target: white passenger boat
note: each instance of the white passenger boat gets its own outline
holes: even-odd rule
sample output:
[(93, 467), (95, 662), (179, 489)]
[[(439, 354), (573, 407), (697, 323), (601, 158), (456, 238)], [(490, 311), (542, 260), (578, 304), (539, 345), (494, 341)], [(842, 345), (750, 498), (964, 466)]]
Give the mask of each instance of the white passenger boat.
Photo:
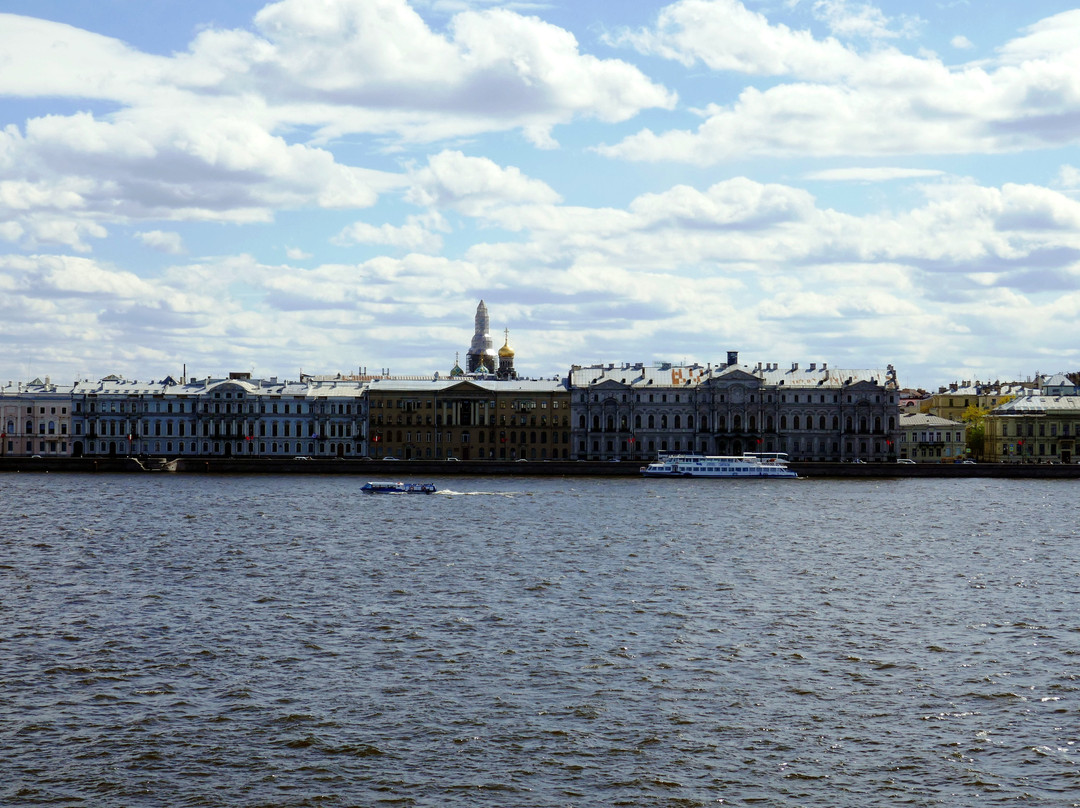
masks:
[(643, 475), (649, 477), (752, 478), (796, 478), (797, 474), (787, 466), (787, 453), (747, 453), (741, 456), (711, 456), (688, 454), (677, 454), (661, 455), (659, 459), (640, 469)]
[(379, 494), (429, 494), (436, 493), (436, 485), (429, 483), (380, 482), (367, 482), (361, 489), (362, 493)]

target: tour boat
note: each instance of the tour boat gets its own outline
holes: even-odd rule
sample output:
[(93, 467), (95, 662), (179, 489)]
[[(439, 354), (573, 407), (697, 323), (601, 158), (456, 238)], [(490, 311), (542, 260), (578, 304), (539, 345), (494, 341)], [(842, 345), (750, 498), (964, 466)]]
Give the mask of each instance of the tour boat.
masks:
[(710, 456), (687, 454), (662, 455), (655, 461), (641, 468), (641, 473), (648, 477), (740, 478), (796, 478), (797, 474), (787, 466), (787, 453), (747, 453), (741, 456)]
[(431, 494), (437, 492), (434, 484), (426, 483), (382, 482), (367, 482), (360, 490), (365, 493), (376, 494)]

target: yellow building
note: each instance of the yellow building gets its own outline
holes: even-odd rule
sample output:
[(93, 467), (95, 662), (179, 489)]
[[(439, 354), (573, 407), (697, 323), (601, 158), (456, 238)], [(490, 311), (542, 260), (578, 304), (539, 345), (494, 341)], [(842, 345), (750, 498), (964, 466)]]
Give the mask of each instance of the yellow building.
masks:
[(960, 421), (965, 411), (972, 406), (986, 410), (992, 410), (1016, 396), (1031, 391), (1019, 383), (1001, 384), (985, 384), (964, 382), (940, 388), (938, 393), (932, 395), (920, 402), (920, 411), (953, 421)]
[(570, 437), (569, 393), (565, 382), (554, 380), (503, 380), (456, 377), (421, 381), (373, 380), (367, 389), (369, 456), (377, 459), (540, 460), (569, 459)]
[(984, 455), (989, 462), (1066, 463), (1076, 462), (1077, 437), (1080, 433), (1080, 395), (1046, 395), (1038, 393), (1030, 393), (1006, 402), (991, 412), (985, 419), (985, 434)]

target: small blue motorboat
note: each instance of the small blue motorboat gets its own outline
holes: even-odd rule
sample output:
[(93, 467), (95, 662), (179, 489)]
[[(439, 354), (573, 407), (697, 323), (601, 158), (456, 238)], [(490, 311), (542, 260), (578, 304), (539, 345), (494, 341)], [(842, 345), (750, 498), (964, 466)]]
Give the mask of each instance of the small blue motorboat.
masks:
[(362, 493), (377, 494), (429, 494), (436, 493), (436, 485), (429, 483), (380, 482), (367, 482), (361, 489)]

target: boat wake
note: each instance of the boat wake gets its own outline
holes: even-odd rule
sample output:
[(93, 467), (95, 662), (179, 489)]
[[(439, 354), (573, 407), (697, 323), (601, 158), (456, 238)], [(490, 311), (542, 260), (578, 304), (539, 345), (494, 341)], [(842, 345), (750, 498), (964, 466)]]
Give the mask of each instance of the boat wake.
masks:
[(491, 496), (512, 498), (518, 496), (531, 496), (531, 492), (515, 492), (483, 491), (459, 491), (444, 489), (437, 492), (438, 495), (449, 496)]

